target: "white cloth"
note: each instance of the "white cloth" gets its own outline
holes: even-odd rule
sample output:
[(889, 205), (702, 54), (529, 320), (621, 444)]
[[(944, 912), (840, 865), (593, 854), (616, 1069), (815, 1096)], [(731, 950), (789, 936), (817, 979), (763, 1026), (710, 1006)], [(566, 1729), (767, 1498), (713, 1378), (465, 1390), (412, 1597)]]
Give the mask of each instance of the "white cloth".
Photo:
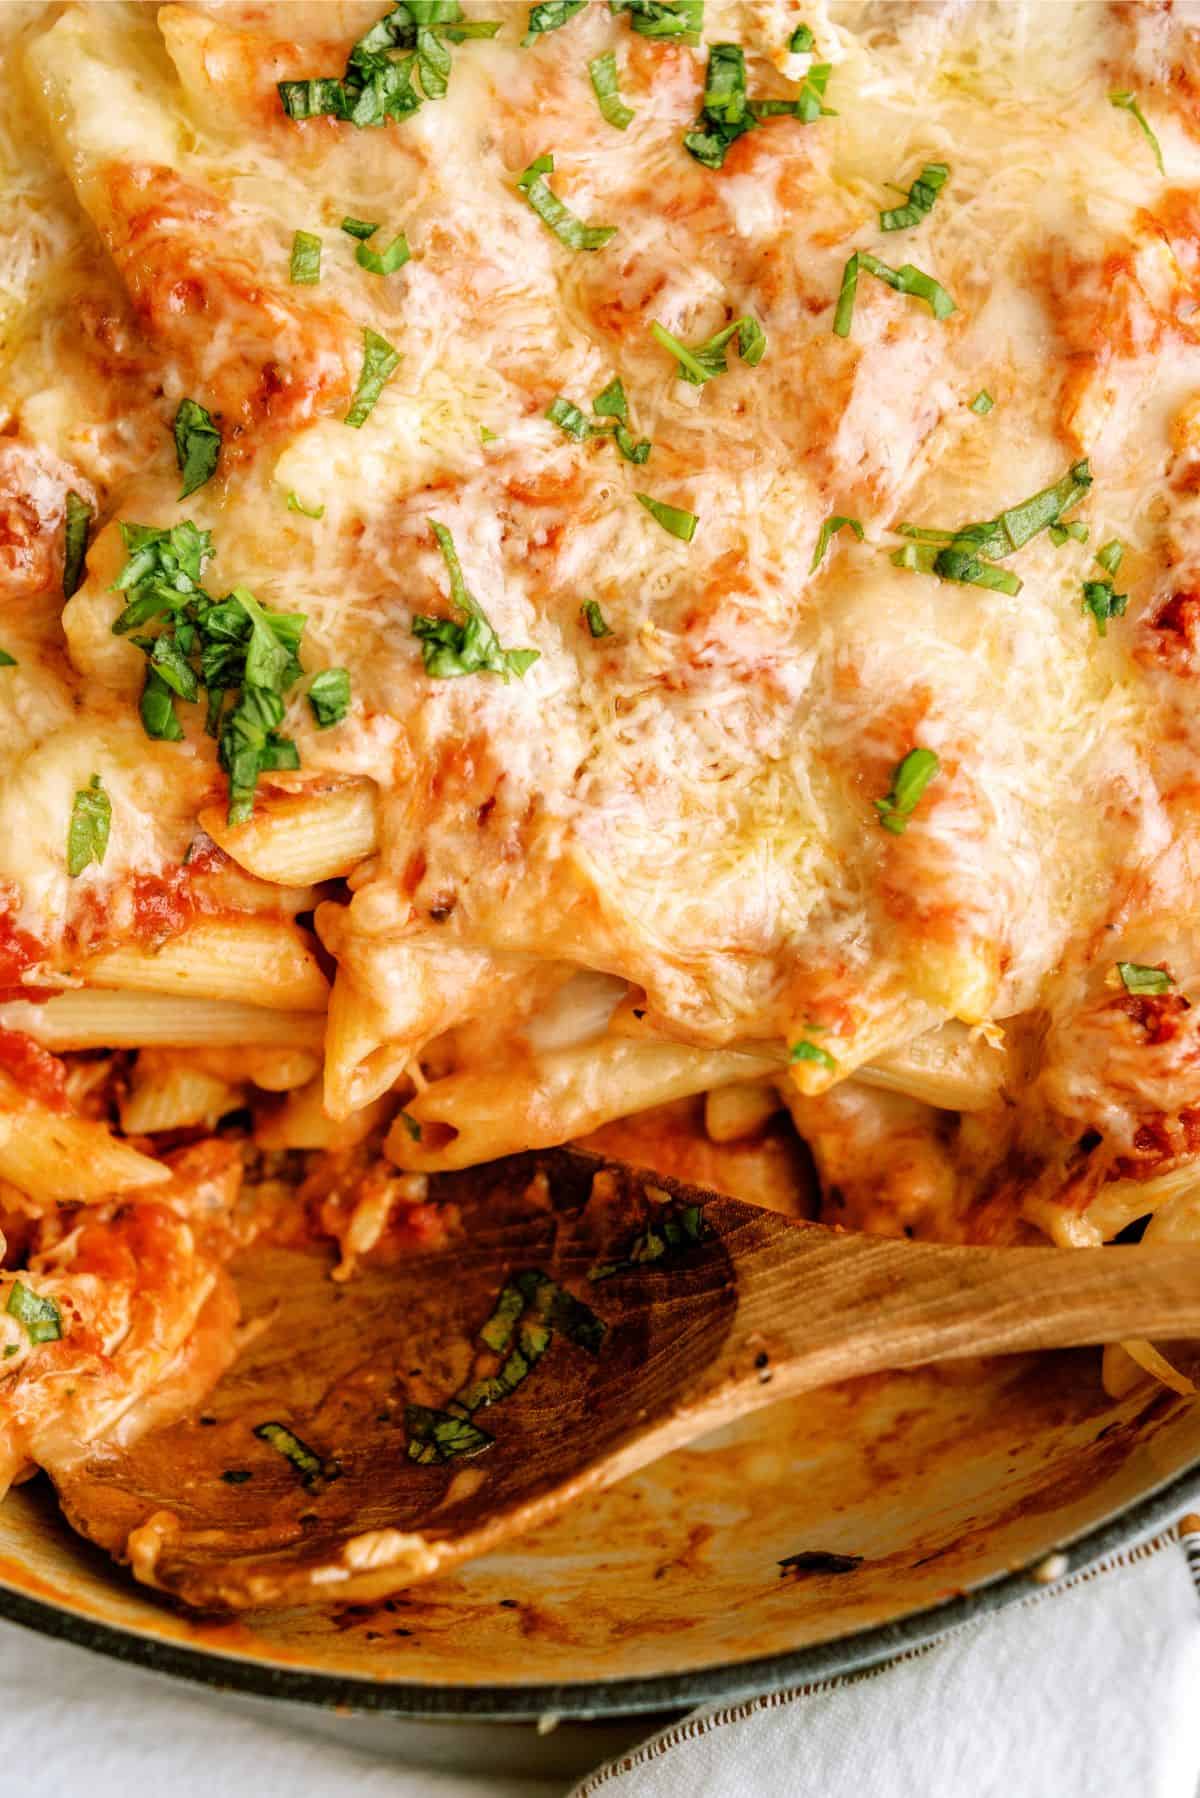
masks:
[(937, 1645), (856, 1677), (698, 1713), (579, 1784), (571, 1798), (825, 1798), (1198, 1798), (1200, 1783), (1200, 1600), (1184, 1544), (1172, 1533), (943, 1638)]
[[(917, 1798), (1194, 1798), (1200, 1771), (1200, 1602), (1181, 1542), (1172, 1534), (949, 1635), (936, 1645), (871, 1673), (744, 1704), (700, 1712), (581, 1781), (572, 1798)], [(152, 1791), (169, 1798), (217, 1798), (239, 1791), (263, 1798), (526, 1798), (565, 1798), (563, 1744), (553, 1735), (544, 1744), (544, 1778), (506, 1773), (517, 1738), (499, 1730), (476, 1754), (488, 1772), (451, 1772), (427, 1728), (397, 1724), (385, 1753), (371, 1719), (342, 1721), (343, 1741), (323, 1737), (318, 1719), (292, 1708), (285, 1719), (268, 1704), (230, 1709), (222, 1700), (11, 1626), (0, 1627), (0, 1796), (116, 1798)], [(520, 1731), (521, 1758), (530, 1766), (531, 1732)]]

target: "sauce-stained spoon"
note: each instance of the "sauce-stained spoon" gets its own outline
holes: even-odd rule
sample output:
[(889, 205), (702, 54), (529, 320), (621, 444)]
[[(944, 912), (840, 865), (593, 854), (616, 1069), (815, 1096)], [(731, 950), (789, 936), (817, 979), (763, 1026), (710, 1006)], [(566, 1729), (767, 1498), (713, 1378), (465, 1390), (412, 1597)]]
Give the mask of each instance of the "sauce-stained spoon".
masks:
[(759, 1406), (835, 1380), (944, 1359), (1102, 1343), (1130, 1336), (1200, 1337), (1200, 1249), (1121, 1247), (1098, 1252), (941, 1246), (853, 1234), (804, 1223), (590, 1155), (556, 1150), (434, 1178), (430, 1195), (446, 1206), (446, 1241), (429, 1251), (364, 1266), (347, 1283), (333, 1283), (328, 1248), (258, 1245), (234, 1265), (246, 1319), (264, 1322), (199, 1411), (90, 1448), (82, 1461), (49, 1469), (69, 1521), (161, 1590), (204, 1610), (382, 1597), (537, 1527), (571, 1502)]

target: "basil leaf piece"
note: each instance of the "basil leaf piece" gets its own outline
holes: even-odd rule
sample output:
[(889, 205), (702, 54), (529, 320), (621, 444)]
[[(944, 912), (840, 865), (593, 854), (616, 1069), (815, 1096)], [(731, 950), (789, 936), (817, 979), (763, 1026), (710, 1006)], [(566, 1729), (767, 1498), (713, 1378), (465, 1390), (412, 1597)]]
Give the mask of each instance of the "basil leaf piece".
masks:
[(183, 487), (177, 499), (184, 500), (206, 483), (216, 471), (221, 449), (221, 436), (209, 412), (195, 401), (185, 397), (180, 403), (175, 416), (173, 430), (178, 466), (183, 479)]
[(351, 407), (344, 420), (347, 425), (357, 429), (363, 425), (373, 410), (388, 380), (395, 371), (401, 359), (399, 353), (380, 335), (368, 326), (363, 330), (364, 350), (363, 362)]
[(93, 774), (87, 787), (75, 793), (67, 840), (67, 867), (70, 878), (76, 878), (92, 863), (103, 864), (108, 843), (111, 823), (111, 803), (98, 774)]
[(17, 659), (3, 649), (0, 649), (0, 667), (10, 667), (18, 665)]
[(1160, 995), (1166, 993), (1173, 984), (1172, 978), (1164, 968), (1129, 962), (1117, 962), (1116, 970), (1126, 991), (1136, 995)]
[(814, 34), (808, 25), (802, 23), (795, 28), (788, 42), (788, 51), (794, 54), (803, 54), (813, 51), (815, 43)]
[(562, 396), (557, 396), (547, 409), (544, 416), (577, 442), (587, 441), (593, 435), (593, 426), (579, 407)]
[(434, 678), (450, 678), (479, 673), (495, 673), (507, 681), (512, 673), (521, 678), (541, 653), (529, 648), (505, 650), (481, 605), (467, 588), (451, 533), (439, 521), (429, 520), (447, 568), (452, 605), (465, 616), (465, 622), (416, 614), (412, 620), (412, 631), (421, 643), (425, 672)]
[(1060, 547), (1071, 540), (1083, 543), (1088, 539), (1088, 527), (1080, 520), (1071, 520), (1060, 524), (1053, 524), (1048, 527), (1048, 535), (1053, 545)]
[(942, 579), (981, 587), (1015, 597), (1022, 590), (1023, 582), (1009, 570), (1003, 569), (981, 559), (971, 551), (952, 545), (937, 551), (932, 560), (932, 572)]
[(341, 222), (340, 229), (345, 233), (361, 241), (369, 240), (380, 228), (378, 224), (358, 219), (348, 214)]
[(583, 603), (580, 608), (580, 614), (586, 624), (592, 638), (597, 640), (614, 634), (605, 620), (598, 602), (590, 600)]
[[(902, 523), (898, 528), (900, 533), (922, 544), (952, 545), (993, 559), (1003, 559), (1022, 547), (1042, 530), (1058, 525), (1061, 516), (1086, 494), (1093, 482), (1088, 460), (1078, 462), (1058, 481), (991, 520), (962, 526), (953, 531)], [(904, 560), (896, 565), (928, 569), (923, 561)], [(1077, 520), (1064, 527), (1073, 536), (1077, 535)]]
[(897, 291), (924, 300), (938, 320), (944, 320), (957, 310), (955, 303), (946, 290), (934, 279), (913, 265), (905, 264), (895, 270), (867, 252), (858, 252), (860, 266)]
[(629, 423), (628, 405), (622, 382), (619, 377), (615, 377), (593, 400), (593, 410), (599, 416), (615, 418), (625, 425)]
[(616, 16), (626, 11), (630, 16), (629, 21), (635, 33), (651, 38), (672, 39), (694, 47), (700, 43), (704, 17), (704, 0), (610, 0), (610, 11)]
[(534, 43), (539, 35), (559, 29), (580, 13), (584, 8), (587, 0), (541, 0), (529, 12), (526, 34), (522, 40), (522, 47), (528, 47)]
[(995, 402), (986, 389), (981, 389), (970, 402), (968, 409), (978, 416), (985, 416), (993, 409)]
[(649, 458), (653, 446), (649, 440), (635, 440), (631, 432), (622, 423), (617, 423), (613, 432), (614, 441), (619, 452), (623, 458), (638, 466), (644, 465)]
[(942, 187), (948, 179), (950, 171), (948, 165), (941, 163), (926, 164), (910, 187), (905, 205), (881, 212), (879, 225), (883, 231), (901, 230), (920, 224), (931, 211)]
[(71, 490), (66, 494), (65, 509), (65, 544), (62, 586), (64, 598), (70, 599), (82, 583), (91, 524), (94, 515), (91, 507), (77, 492)]
[(300, 1475), (304, 1487), (312, 1487), (319, 1479), (336, 1477), (340, 1470), (335, 1462), (325, 1462), (289, 1428), (277, 1421), (269, 1421), (255, 1427), (253, 1434), (266, 1443), (291, 1464)]
[(674, 507), (638, 491), (634, 496), (645, 509), (668, 533), (686, 543), (692, 542), (699, 521), (697, 516), (686, 510)]
[(757, 367), (765, 354), (767, 341), (761, 326), (751, 315), (743, 315), (702, 343), (691, 348), (684, 345), (656, 321), (651, 321), (650, 330), (655, 339), (674, 356), (679, 365), (678, 375), (693, 385), (700, 385), (728, 371), (724, 352), (735, 339), (741, 359), (750, 367)]
[(1160, 144), (1145, 115), (1135, 94), (1127, 90), (1108, 93), (1109, 101), (1114, 107), (1128, 111), (1133, 117), (1150, 144), (1160, 173), (1165, 175), (1165, 168)]
[(294, 235), (289, 268), (289, 278), (292, 284), (314, 285), (320, 282), (322, 241), (319, 236), (297, 229)]
[(549, 188), (544, 176), (554, 172), (554, 157), (548, 153), (538, 157), (518, 178), (517, 187), (546, 227), (567, 247), (573, 250), (595, 252), (607, 244), (616, 233), (616, 226), (596, 226), (585, 224)]
[(343, 668), (331, 668), (319, 672), (311, 682), (307, 696), (309, 705), (319, 729), (328, 729), (344, 719), (349, 709), (351, 694), (351, 679), (348, 671)]
[[(458, 0), (401, 0), (353, 45), (342, 78), (320, 77), (276, 84), (284, 113), (295, 121), (325, 115), (352, 123), (357, 128), (382, 127), (388, 118), (405, 119), (419, 109), (424, 99), (437, 100), (446, 94), (452, 62), (446, 44), (493, 37), (499, 29), (500, 21), (464, 20)], [(420, 92), (414, 82), (414, 72), (420, 82)]]
[(60, 1340), (63, 1336), (61, 1315), (57, 1304), (51, 1298), (38, 1294), (17, 1279), (11, 1287), (5, 1311), (22, 1325), (31, 1344)]
[(405, 235), (402, 231), (382, 253), (374, 251), (366, 242), (360, 242), (356, 249), (356, 261), (364, 270), (385, 276), (395, 272), (408, 262), (411, 252)]
[(1105, 543), (1097, 552), (1094, 560), (1111, 576), (1116, 576), (1124, 556), (1124, 547), (1120, 540), (1114, 538)]
[(423, 25), (418, 27), (416, 37), (417, 69), (423, 93), (428, 100), (443, 99), (448, 89), (452, 60), (450, 53), (439, 34)]
[(294, 491), (289, 491), (287, 498), (287, 507), (289, 511), (293, 511), (313, 520), (321, 520), (326, 512), (323, 504), (316, 507), (306, 506), (299, 498)]
[(940, 761), (935, 752), (926, 748), (912, 748), (896, 766), (888, 796), (873, 801), (881, 825), (893, 834), (903, 834), (908, 822), (929, 784), (940, 771)]
[(824, 105), (824, 96), (833, 65), (826, 63), (812, 65), (804, 79), (796, 99), (791, 100), (771, 99), (750, 102), (750, 109), (755, 121), (775, 116), (792, 116), (807, 124), (815, 123), (820, 117), (837, 117), (836, 111)]
[(742, 135), (755, 127), (756, 120), (751, 112), (746, 92), (745, 62), (742, 47), (731, 43), (710, 44), (702, 109), (694, 126), (683, 138), (683, 145), (695, 159), (711, 169), (721, 169), (730, 146)]
[(823, 560), (833, 536), (844, 528), (849, 528), (858, 541), (862, 542), (864, 538), (863, 526), (857, 519), (842, 515), (832, 515), (822, 523), (810, 568), (810, 573), (815, 572)]
[(1115, 593), (1111, 581), (1089, 581), (1083, 582), (1083, 595), (1082, 610), (1091, 614), (1096, 623), (1097, 633), (1100, 637), (1107, 637), (1108, 620), (1112, 617), (1125, 615), (1129, 595)]
[(606, 121), (616, 129), (626, 130), (635, 116), (635, 112), (621, 101), (615, 52), (610, 50), (588, 62), (589, 78), (602, 115)]
[(172, 690), (153, 666), (147, 665), (143, 690), (139, 704), (139, 714), (147, 736), (155, 740), (178, 742), (184, 740), (184, 732), (175, 711)]
[(816, 1063), (831, 1072), (836, 1072), (837, 1065), (835, 1059), (824, 1049), (808, 1040), (800, 1040), (792, 1046), (789, 1053), (789, 1063), (805, 1062)]
[(856, 299), (860, 260), (859, 252), (854, 252), (844, 266), (833, 324), (834, 333), (844, 338), (849, 338)]

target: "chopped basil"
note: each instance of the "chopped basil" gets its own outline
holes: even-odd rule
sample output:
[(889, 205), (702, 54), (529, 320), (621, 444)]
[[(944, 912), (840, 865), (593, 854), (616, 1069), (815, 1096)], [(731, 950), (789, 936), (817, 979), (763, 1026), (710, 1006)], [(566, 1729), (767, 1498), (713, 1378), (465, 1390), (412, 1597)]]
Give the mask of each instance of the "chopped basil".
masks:
[(545, 412), (546, 418), (557, 425), (569, 436), (579, 442), (587, 441), (593, 433), (593, 426), (579, 407), (561, 396), (557, 396)]
[(593, 409), (596, 415), (613, 417), (625, 424), (629, 423), (628, 403), (620, 377), (615, 377), (593, 400)]
[(111, 820), (111, 803), (98, 774), (93, 774), (87, 787), (75, 793), (67, 840), (67, 867), (70, 878), (76, 878), (92, 863), (103, 864), (109, 839)]
[(1144, 114), (1136, 95), (1128, 91), (1109, 92), (1108, 99), (1113, 106), (1130, 112), (1150, 144), (1160, 173), (1165, 174), (1165, 169), (1160, 144)]
[(16, 658), (3, 649), (0, 649), (0, 667), (10, 667), (18, 665)]
[(416, 1404), (408, 1404), (405, 1409), (405, 1423), (408, 1439), (407, 1450), (408, 1458), (417, 1464), (432, 1464), (481, 1453), (493, 1444), (494, 1438), (473, 1424), (469, 1419)]
[(60, 1340), (63, 1334), (61, 1315), (55, 1300), (37, 1293), (17, 1279), (10, 1290), (5, 1311), (22, 1325), (31, 1344)]
[(699, 45), (704, 19), (704, 0), (610, 0), (610, 10), (615, 15), (628, 11), (633, 32), (650, 38), (674, 39), (690, 46)]
[(411, 254), (405, 234), (401, 231), (382, 253), (372, 250), (366, 242), (359, 242), (355, 253), (358, 264), (367, 271), (385, 276), (395, 272), (406, 264)]
[(1137, 995), (1160, 995), (1166, 993), (1173, 984), (1172, 978), (1164, 968), (1129, 962), (1118, 962), (1115, 967), (1123, 985), (1129, 993)]
[(421, 642), (425, 672), (434, 678), (449, 678), (479, 673), (499, 674), (506, 682), (512, 673), (521, 678), (541, 654), (536, 649), (504, 649), (482, 606), (467, 589), (451, 533), (439, 521), (429, 520), (445, 562), (450, 582), (452, 606), (466, 617), (464, 622), (415, 614), (411, 631)]
[(982, 587), (1014, 597), (1020, 593), (1023, 583), (1014, 573), (982, 560), (971, 550), (952, 545), (937, 551), (932, 558), (932, 573), (945, 580)]
[(844, 528), (849, 528), (859, 543), (863, 541), (864, 531), (861, 522), (854, 518), (842, 515), (832, 515), (822, 523), (810, 567), (810, 573), (815, 572), (823, 560), (833, 536)]
[(534, 43), (539, 35), (559, 29), (580, 13), (586, 4), (586, 0), (540, 0), (530, 9), (526, 34), (522, 41), (523, 47), (527, 47)]
[(548, 153), (538, 157), (519, 177), (517, 185), (534, 211), (550, 231), (568, 248), (579, 251), (598, 251), (616, 234), (616, 227), (586, 225), (549, 188), (544, 176), (554, 171), (554, 157)]
[(943, 320), (956, 311), (956, 305), (949, 293), (932, 277), (908, 263), (895, 270), (866, 251), (857, 251), (849, 258), (844, 269), (833, 325), (834, 333), (844, 337), (849, 336), (853, 315), (859, 272), (865, 270), (898, 292), (918, 298), (928, 305), (935, 318)]
[(301, 1476), (302, 1484), (310, 1489), (318, 1480), (337, 1477), (340, 1470), (336, 1462), (325, 1462), (289, 1428), (276, 1421), (269, 1421), (255, 1427), (253, 1432), (256, 1437), (265, 1442), (291, 1464)]
[[(1045, 529), (1056, 527), (1062, 515), (1087, 493), (1093, 480), (1087, 459), (1074, 463), (1066, 476), (989, 521), (964, 525), (954, 531), (903, 523), (897, 529), (923, 547), (942, 546), (995, 559), (1004, 559)], [(910, 556), (907, 551), (896, 552), (891, 559), (898, 565), (935, 573), (933, 553)], [(1074, 522), (1064, 528), (1077, 535)]]
[(1111, 576), (1116, 576), (1124, 556), (1124, 546), (1119, 540), (1114, 538), (1105, 543), (1097, 552), (1094, 560)]
[(941, 768), (937, 754), (926, 748), (913, 748), (903, 757), (894, 771), (890, 790), (886, 798), (873, 801), (882, 826), (894, 834), (902, 834), (925, 790)]
[(691, 348), (684, 345), (655, 320), (651, 322), (650, 330), (655, 339), (674, 356), (678, 364), (678, 375), (693, 385), (700, 385), (728, 371), (724, 352), (732, 341), (736, 341), (740, 357), (749, 367), (757, 367), (762, 360), (767, 346), (765, 334), (756, 320), (749, 315), (743, 315), (700, 344)]
[(699, 521), (697, 516), (688, 511), (671, 506), (639, 491), (634, 496), (650, 515), (670, 534), (686, 543), (692, 542)]
[(728, 43), (710, 44), (701, 113), (694, 126), (683, 138), (684, 145), (692, 156), (706, 167), (717, 169), (722, 167), (729, 148), (740, 136), (754, 128), (756, 121), (751, 112), (746, 90), (744, 51), (739, 45)]
[(791, 100), (769, 99), (749, 102), (754, 121), (776, 116), (792, 116), (807, 124), (815, 123), (820, 117), (837, 117), (835, 110), (824, 106), (824, 95), (832, 68), (832, 64), (823, 63), (810, 66), (796, 98)]
[(800, 1040), (792, 1046), (789, 1053), (789, 1061), (793, 1063), (806, 1062), (818, 1064), (831, 1072), (836, 1072), (836, 1061), (826, 1050), (807, 1040)]
[(93, 515), (92, 508), (77, 492), (71, 490), (66, 494), (65, 509), (65, 545), (62, 588), (65, 599), (70, 599), (82, 583), (88, 541)]
[(704, 1219), (702, 1205), (673, 1201), (655, 1210), (653, 1222), (635, 1236), (619, 1260), (595, 1265), (588, 1270), (588, 1280), (593, 1283), (649, 1265), (665, 1268), (678, 1262), (687, 1250), (712, 1235), (711, 1229)]
[(901, 230), (917, 225), (931, 212), (940, 190), (948, 178), (950, 171), (948, 165), (935, 163), (925, 165), (908, 190), (907, 201), (903, 206), (884, 211), (880, 215), (880, 228), (885, 231)]
[(320, 283), (322, 242), (319, 236), (297, 229), (294, 234), (289, 267), (289, 277), (292, 284), (310, 285)]
[(993, 409), (995, 402), (986, 389), (981, 389), (972, 400), (969, 405), (969, 410), (980, 417), (985, 416)]
[(605, 620), (598, 602), (590, 599), (581, 605), (580, 612), (593, 639), (600, 639), (614, 634)]
[(287, 506), (289, 510), (314, 520), (319, 520), (324, 517), (325, 509), (324, 504), (314, 507), (305, 506), (294, 491), (290, 491), (287, 498)]
[(342, 668), (331, 668), (319, 672), (311, 682), (307, 696), (309, 705), (319, 728), (326, 729), (341, 721), (350, 709), (351, 683), (349, 672)]
[(195, 401), (185, 398), (180, 403), (175, 416), (173, 430), (178, 466), (183, 479), (183, 488), (177, 497), (180, 501), (188, 497), (211, 479), (217, 467), (221, 449), (221, 435), (209, 412)]
[(1129, 595), (1115, 593), (1111, 581), (1088, 581), (1083, 583), (1082, 610), (1094, 617), (1099, 637), (1106, 637), (1108, 621), (1111, 617), (1125, 615)]
[(139, 714), (147, 736), (155, 740), (182, 742), (184, 733), (175, 711), (172, 691), (164, 679), (151, 666), (147, 666), (143, 691), (139, 705)]
[(360, 428), (372, 412), (387, 382), (399, 364), (401, 355), (370, 327), (363, 327), (364, 353), (362, 366), (351, 407), (343, 422), (354, 428)]
[(480, 424), (478, 428), (480, 441), (482, 445), (499, 440), (498, 434), (489, 429), (486, 425)]
[(340, 229), (345, 233), (361, 241), (367, 241), (380, 229), (379, 225), (347, 215), (341, 222)]
[(1055, 547), (1061, 547), (1068, 541), (1086, 542), (1088, 538), (1088, 527), (1080, 520), (1072, 520), (1059, 524), (1053, 524), (1048, 527), (1048, 533), (1050, 540)]
[(609, 124), (620, 130), (626, 130), (636, 114), (621, 101), (615, 53), (608, 51), (590, 61), (588, 65), (589, 77), (602, 115)]
[(789, 40), (788, 47), (790, 53), (797, 54), (803, 54), (812, 52), (815, 44), (814, 34), (808, 25), (802, 23), (795, 28)]
[(277, 83), (277, 89), (284, 112), (295, 121), (326, 114), (359, 127), (382, 127), (388, 118), (400, 120), (413, 115), (425, 100), (436, 100), (446, 95), (452, 62), (447, 43), (460, 44), (468, 40), (494, 37), (501, 21), (464, 20), (458, 0), (400, 0), (354, 44), (342, 77), (318, 77)]

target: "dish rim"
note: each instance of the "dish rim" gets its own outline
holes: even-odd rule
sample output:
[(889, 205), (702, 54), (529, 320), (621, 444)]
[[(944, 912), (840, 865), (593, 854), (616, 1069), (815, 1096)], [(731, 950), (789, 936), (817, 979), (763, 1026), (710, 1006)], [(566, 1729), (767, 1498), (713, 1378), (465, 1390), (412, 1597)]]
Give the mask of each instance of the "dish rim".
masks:
[[(491, 1683), (443, 1685), (299, 1669), (176, 1642), (96, 1619), (71, 1607), (34, 1596), (0, 1580), (0, 1618), (131, 1666), (246, 1697), (428, 1722), (526, 1723), (550, 1716), (569, 1722), (586, 1722), (689, 1709), (701, 1704), (734, 1702), (869, 1669), (899, 1655), (926, 1648), (948, 1632), (1031, 1596), (1030, 1576), (1051, 1551), (1044, 1550), (1014, 1570), (990, 1576), (957, 1595), (885, 1623), (790, 1652), (721, 1663), (677, 1673), (524, 1685)], [(1200, 1505), (1200, 1455), (1189, 1465), (1090, 1528), (1063, 1539), (1057, 1548), (1071, 1556), (1062, 1578), (1073, 1576)]]

